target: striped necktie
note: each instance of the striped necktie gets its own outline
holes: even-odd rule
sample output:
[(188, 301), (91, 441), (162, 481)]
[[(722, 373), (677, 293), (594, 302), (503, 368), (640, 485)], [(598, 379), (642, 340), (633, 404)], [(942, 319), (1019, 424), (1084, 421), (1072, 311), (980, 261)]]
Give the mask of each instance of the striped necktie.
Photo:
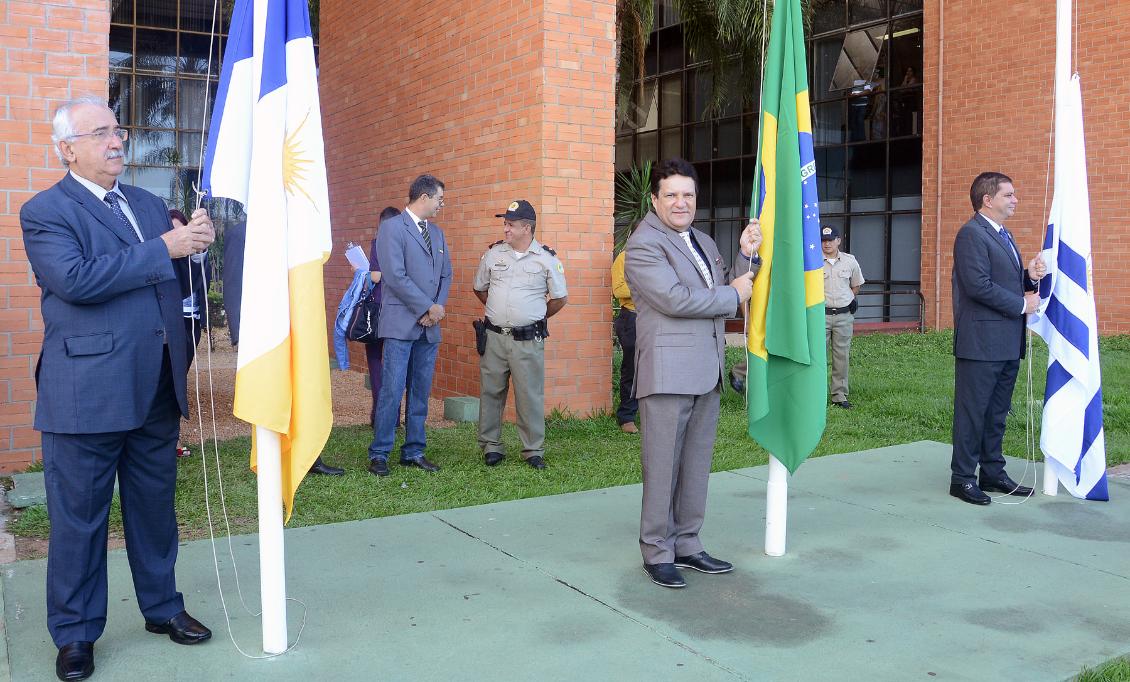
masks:
[(1013, 256), (1016, 263), (1019, 264), (1019, 255), (1011, 236), (1012, 235), (1002, 225), (997, 234), (1006, 247)]
[(693, 259), (700, 273), (708, 287), (714, 287), (714, 282), (709, 268), (696, 247), (688, 230), (680, 233), (687, 245), (691, 253)]
[(432, 243), (426, 221), (421, 220), (417, 224), (419, 227), (427, 248), (430, 255), (432, 252)]
[(137, 229), (133, 225), (125, 214), (121, 206), (119, 196), (113, 192), (108, 192), (104, 198), (104, 202), (107, 203), (112, 211), (119, 220), (127, 229), (130, 234), (136, 236), (139, 241), (143, 241)]

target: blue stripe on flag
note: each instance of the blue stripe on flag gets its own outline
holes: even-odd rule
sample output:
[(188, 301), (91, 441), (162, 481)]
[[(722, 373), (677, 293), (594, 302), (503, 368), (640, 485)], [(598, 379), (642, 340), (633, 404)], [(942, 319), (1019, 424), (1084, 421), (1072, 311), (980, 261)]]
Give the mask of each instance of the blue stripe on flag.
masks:
[(1083, 428), (1083, 440), (1080, 455), (1080, 462), (1082, 462), (1083, 457), (1090, 449), (1096, 439), (1102, 431), (1103, 427), (1102, 400), (1102, 392), (1100, 388), (1087, 406), (1084, 413)]
[(1090, 331), (1087, 325), (1061, 303), (1058, 297), (1052, 297), (1049, 301), (1046, 311), (1046, 316), (1058, 333), (1081, 353), (1085, 357), (1089, 357), (1089, 339)]
[(1088, 493), (1086, 495), (1084, 499), (1098, 501), (1109, 501), (1109, 494), (1107, 484), (1107, 478), (1104, 470), (1104, 473)]
[(1045, 393), (1045, 402), (1073, 378), (1062, 365), (1056, 360), (1050, 364), (1047, 371)]
[(268, 0), (263, 49), (263, 59), (259, 99), (261, 100), (275, 90), (285, 85), (287, 80), (286, 65), (286, 46), (288, 5), (294, 0)]
[(230, 23), (228, 41), (224, 56), (222, 70), (209, 128), (209, 135), (205, 158), (202, 180), (203, 190), (207, 193), (211, 188), (211, 173), (216, 147), (215, 140), (219, 130), (228, 94), (232, 71), (236, 63), (252, 56), (254, 43), (253, 4), (250, 0), (237, 0)]
[(1059, 245), (1057, 257), (1057, 266), (1059, 271), (1067, 276), (1086, 292), (1088, 288), (1087, 283), (1087, 264), (1084, 258), (1061, 241)]

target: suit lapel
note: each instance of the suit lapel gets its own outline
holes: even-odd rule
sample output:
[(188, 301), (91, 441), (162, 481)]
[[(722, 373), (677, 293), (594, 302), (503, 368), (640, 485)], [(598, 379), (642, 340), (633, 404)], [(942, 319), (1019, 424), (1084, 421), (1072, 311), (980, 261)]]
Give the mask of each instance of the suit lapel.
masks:
[(418, 225), (412, 221), (411, 217), (406, 212), (402, 214), (404, 223), (411, 238), (416, 242), (426, 255), (428, 254), (428, 249)]
[(1020, 269), (1018, 251), (1014, 254), (1011, 248), (1004, 243), (996, 229), (978, 212), (975, 214), (975, 218), (985, 231), (988, 238), (1006, 257), (1011, 264), (1019, 271)]
[(121, 222), (105, 202), (101, 201), (90, 191), (79, 183), (68, 173), (62, 180), (62, 189), (82, 206), (95, 219), (127, 245), (138, 244), (137, 236), (132, 230)]
[(153, 215), (138, 188), (118, 183), (119, 187), (126, 196), (130, 209), (134, 214), (139, 229), (146, 240), (157, 238), (170, 227), (171, 223), (167, 215)]
[(678, 232), (665, 226), (660, 226), (658, 229), (672, 246), (684, 257), (686, 266), (687, 264), (695, 275), (694, 279), (704, 286), (706, 285), (690, 251), (690, 248), (687, 243)]

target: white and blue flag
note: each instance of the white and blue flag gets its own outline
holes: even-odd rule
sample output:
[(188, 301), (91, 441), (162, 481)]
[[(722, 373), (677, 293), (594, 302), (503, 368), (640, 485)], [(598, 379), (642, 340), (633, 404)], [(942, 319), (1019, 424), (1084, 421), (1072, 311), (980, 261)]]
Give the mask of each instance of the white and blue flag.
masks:
[(1042, 254), (1049, 273), (1040, 283), (1041, 304), (1037, 312), (1030, 317), (1028, 326), (1048, 343), (1049, 358), (1041, 432), (1041, 450), (1063, 486), (1075, 497), (1093, 500), (1108, 500), (1097, 320), (1093, 287), (1090, 219), (1080, 82), (1077, 73), (1063, 89), (1063, 104), (1056, 107), (1055, 136), (1055, 173), (1053, 201)]
[[(283, 502), (289, 519), (296, 488), (325, 445), (332, 423), (326, 316), (322, 267), (331, 249), (330, 218), (319, 96), (307, 0), (236, 0), (206, 150), (203, 186), (211, 196), (231, 198), (244, 204), (247, 215), (240, 330), (233, 414), (243, 420), (281, 434)], [(256, 464), (253, 441), (252, 466)]]

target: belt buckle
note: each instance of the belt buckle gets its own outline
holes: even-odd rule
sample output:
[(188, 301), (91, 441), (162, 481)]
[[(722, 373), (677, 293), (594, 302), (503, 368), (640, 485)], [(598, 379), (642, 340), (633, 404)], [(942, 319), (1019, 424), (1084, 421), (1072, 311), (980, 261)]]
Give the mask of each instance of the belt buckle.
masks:
[(513, 327), (500, 327), (501, 333), (505, 335), (512, 336)]

